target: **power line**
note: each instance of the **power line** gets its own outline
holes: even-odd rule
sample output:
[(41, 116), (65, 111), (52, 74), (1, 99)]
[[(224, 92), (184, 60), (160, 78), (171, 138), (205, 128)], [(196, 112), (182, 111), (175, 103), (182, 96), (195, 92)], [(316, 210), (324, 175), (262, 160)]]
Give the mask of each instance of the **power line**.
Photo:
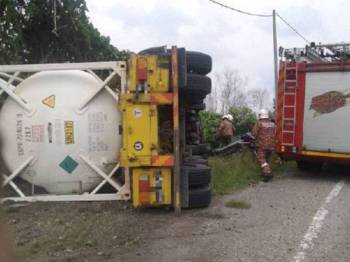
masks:
[[(252, 13), (238, 9), (231, 7), (221, 3), (214, 0), (208, 0), (211, 2), (220, 6), (231, 10), (232, 11), (238, 12), (246, 15), (262, 17), (272, 17), (273, 15), (264, 14), (260, 14)], [(276, 12), (276, 15), (291, 29), (300, 37), (309, 44), (310, 44), (310, 41), (300, 33), (288, 22), (280, 15)]]
[[(289, 27), (299, 36), (305, 41), (309, 44), (312, 43), (309, 40), (300, 33), (290, 24), (282, 17), (276, 12), (276, 15)], [(208, 0), (210, 1), (212, 0)]]
[(214, 3), (223, 7), (231, 10), (234, 11), (244, 14), (252, 16), (265, 17), (272, 17), (272, 15), (264, 14), (258, 14), (252, 13), (238, 9), (231, 7), (221, 3), (214, 0), (208, 0), (213, 3)]

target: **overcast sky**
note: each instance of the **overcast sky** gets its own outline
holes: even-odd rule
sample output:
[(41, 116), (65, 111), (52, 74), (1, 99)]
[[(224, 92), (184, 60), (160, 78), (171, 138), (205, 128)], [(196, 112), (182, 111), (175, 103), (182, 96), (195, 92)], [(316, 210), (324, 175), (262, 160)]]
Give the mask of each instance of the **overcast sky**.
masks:
[[(273, 70), (272, 19), (248, 16), (225, 9), (206, 0), (87, 0), (91, 20), (101, 33), (110, 37), (113, 45), (120, 49), (128, 49), (136, 52), (149, 47), (163, 45), (172, 45), (183, 46), (190, 50), (201, 51), (210, 54), (213, 58), (213, 72), (220, 72), (226, 67), (238, 69), (244, 77), (248, 77), (248, 88), (266, 88), (272, 92), (273, 88)], [(323, 43), (349, 41), (350, 21), (349, 17), (350, 1), (340, 0), (285, 0), (281, 1), (265, 0), (217, 0), (225, 4), (251, 12), (269, 14), (274, 9), (300, 31), (309, 40)], [(307, 44), (278, 19), (278, 44), (284, 47), (303, 46)]]

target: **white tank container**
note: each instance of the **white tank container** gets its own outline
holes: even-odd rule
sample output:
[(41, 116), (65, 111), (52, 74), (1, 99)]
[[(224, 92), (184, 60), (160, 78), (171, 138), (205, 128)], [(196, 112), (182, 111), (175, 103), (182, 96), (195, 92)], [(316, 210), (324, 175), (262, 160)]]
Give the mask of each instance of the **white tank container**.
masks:
[(87, 72), (75, 71), (51, 71), (36, 73), (22, 82), (16, 89), (16, 93), (31, 105), (35, 110), (33, 114), (28, 114), (10, 98), (6, 100), (0, 112), (0, 125), (1, 155), (8, 169), (12, 172), (31, 156), (35, 159), (21, 172), (20, 177), (33, 184), (44, 188), (50, 193), (60, 194), (79, 193), (88, 191), (95, 187), (103, 179), (80, 158), (81, 154), (103, 171), (109, 173), (117, 163), (121, 144), (121, 138), (119, 134), (120, 116), (115, 98), (104, 89), (92, 100), (82, 112), (78, 113), (78, 108), (84, 100), (96, 92), (100, 85), (96, 79)]

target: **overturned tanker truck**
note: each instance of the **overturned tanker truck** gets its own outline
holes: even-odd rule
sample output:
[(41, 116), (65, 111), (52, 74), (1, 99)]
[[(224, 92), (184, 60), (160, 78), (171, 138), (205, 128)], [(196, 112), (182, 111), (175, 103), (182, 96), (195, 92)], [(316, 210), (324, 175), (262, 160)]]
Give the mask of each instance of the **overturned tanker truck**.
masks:
[(173, 48), (160, 47), (145, 50), (138, 54), (132, 54), (128, 61), (23, 65), (0, 65), (0, 92), (1, 98), (0, 121), (1, 172), (5, 194), (3, 201), (82, 201), (131, 200), (134, 207), (173, 207), (178, 211), (184, 208), (206, 207), (210, 204), (211, 195), (209, 186), (211, 173), (205, 156), (209, 147), (203, 143), (199, 125), (199, 111), (204, 109), (204, 99), (211, 90), (211, 79), (206, 76), (212, 69), (212, 58), (204, 53), (187, 51), (183, 48)]
[(348, 134), (350, 127), (349, 117), (350, 113), (350, 44), (343, 43), (339, 44), (312, 44), (304, 48), (280, 49), (282, 60), (280, 64), (277, 97), (277, 121), (276, 150), (282, 158), (296, 160), (299, 168), (308, 170), (319, 169), (325, 163), (332, 162), (350, 164), (350, 140)]

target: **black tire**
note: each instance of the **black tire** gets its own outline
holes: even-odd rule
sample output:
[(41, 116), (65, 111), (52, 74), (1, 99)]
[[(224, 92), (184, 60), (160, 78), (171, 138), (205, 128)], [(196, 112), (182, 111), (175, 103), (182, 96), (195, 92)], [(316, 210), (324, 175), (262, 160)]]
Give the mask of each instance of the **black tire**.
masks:
[(194, 115), (186, 117), (186, 122), (189, 123), (196, 123), (198, 120), (198, 116)]
[(188, 95), (184, 97), (184, 99), (185, 103), (190, 106), (192, 104), (200, 104), (204, 103), (205, 97), (205, 96), (192, 95), (186, 94)]
[(187, 75), (186, 56), (186, 52), (185, 48), (178, 48), (178, 80), (179, 88), (181, 89), (185, 88), (186, 85), (187, 87)]
[(153, 47), (149, 48), (143, 50), (138, 53), (140, 55), (164, 55), (168, 53), (166, 47), (167, 46), (161, 46), (157, 47)]
[(300, 160), (297, 161), (297, 166), (299, 170), (306, 171), (320, 171), (322, 169), (323, 165), (323, 163), (321, 162), (312, 162)]
[(191, 146), (192, 154), (193, 155), (204, 155), (209, 153), (210, 149), (208, 145), (206, 144), (201, 144), (197, 145), (193, 145)]
[(187, 85), (184, 89), (184, 91), (187, 96), (188, 99), (189, 95), (191, 97), (196, 96), (194, 97), (199, 98), (204, 99), (206, 95), (208, 95), (211, 91), (211, 78), (202, 75), (196, 74), (187, 74)]
[(187, 136), (189, 138), (194, 140), (198, 140), (200, 136), (198, 133), (194, 132), (190, 132)]
[(207, 187), (192, 189), (189, 190), (189, 208), (204, 208), (209, 206), (211, 201), (211, 191), (208, 185)]
[(205, 186), (209, 185), (209, 184), (211, 180), (211, 169), (207, 165), (199, 164), (192, 164), (188, 163), (183, 166), (183, 172), (188, 172), (188, 182), (189, 188), (196, 188)]
[(184, 164), (187, 165), (196, 165), (198, 164), (203, 165), (207, 165), (208, 167), (208, 159), (206, 159), (200, 156), (191, 156), (193, 157), (188, 157), (184, 159)]
[(205, 103), (198, 103), (200, 104), (195, 104), (189, 105), (189, 107), (190, 109), (198, 111), (205, 110), (206, 106)]
[(209, 55), (199, 52), (192, 51), (188, 51), (186, 52), (187, 66), (187, 72), (200, 74), (205, 75), (211, 72), (212, 68), (212, 59)]

